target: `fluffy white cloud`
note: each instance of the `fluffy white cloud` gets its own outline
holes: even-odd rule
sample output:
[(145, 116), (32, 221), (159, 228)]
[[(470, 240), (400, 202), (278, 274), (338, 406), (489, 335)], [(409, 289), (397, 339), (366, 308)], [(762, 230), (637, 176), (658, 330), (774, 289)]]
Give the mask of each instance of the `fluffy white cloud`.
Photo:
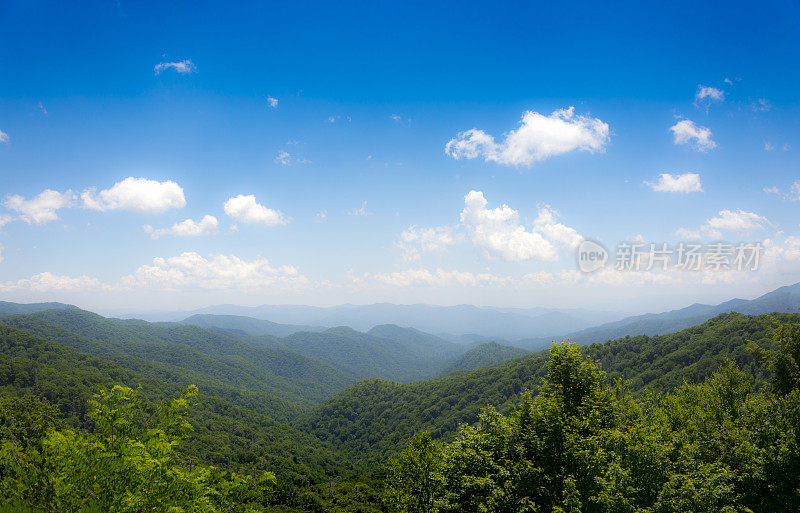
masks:
[(9, 135), (1, 130), (0, 130), (0, 143), (7, 143), (9, 140)]
[(206, 215), (198, 222), (191, 219), (187, 219), (168, 228), (162, 228), (156, 229), (149, 225), (143, 226), (143, 230), (147, 233), (154, 239), (167, 235), (176, 236), (199, 236), (216, 234), (218, 230), (218, 221), (215, 216)]
[(557, 259), (557, 253), (555, 247), (539, 233), (529, 231), (519, 223), (519, 213), (506, 205), (492, 209), (486, 209), (487, 202), (482, 192), (472, 190), (465, 197), (465, 206), (460, 216), (461, 222), (467, 230), (473, 243), (482, 248), (487, 258), (498, 258), (509, 261), (521, 261), (531, 259), (547, 260), (551, 261)]
[(670, 128), (674, 136), (674, 144), (692, 144), (695, 149), (704, 152), (716, 147), (717, 145), (712, 139), (713, 134), (709, 128), (696, 125), (692, 120), (685, 119), (678, 122)]
[(576, 150), (595, 152), (604, 151), (610, 136), (609, 125), (599, 119), (581, 115), (575, 115), (573, 106), (566, 109), (558, 110), (547, 116), (534, 111), (526, 111), (523, 115), (519, 127), (506, 135), (504, 141), (498, 144), (492, 136), (482, 130), (473, 129), (462, 132), (448, 142), (445, 148), (445, 153), (456, 159), (473, 159), (481, 156), (487, 161), (516, 166), (530, 166), (547, 158)]
[(146, 214), (155, 214), (162, 213), (169, 209), (183, 208), (186, 204), (183, 189), (176, 183), (172, 181), (160, 182), (143, 178), (129, 177), (115, 184), (111, 188), (97, 192), (95, 188), (86, 189), (81, 195), (84, 208), (101, 211), (116, 210), (124, 210)]
[(30, 278), (0, 283), (0, 291), (29, 290), (40, 292), (63, 291), (108, 290), (110, 288), (98, 280), (98, 279), (86, 276), (73, 277), (56, 275), (49, 272), (44, 272), (35, 275)]
[(27, 223), (42, 224), (57, 220), (58, 218), (57, 210), (71, 206), (75, 196), (72, 191), (60, 192), (51, 189), (47, 189), (32, 199), (28, 200), (19, 195), (12, 195), (7, 197), (4, 204), (7, 208), (16, 212), (20, 213), (19, 219)]
[(428, 227), (419, 227), (412, 225), (401, 233), (400, 240), (396, 242), (396, 246), (403, 251), (403, 259), (406, 261), (414, 261), (419, 260), (421, 251), (441, 252), (446, 250), (449, 247), (463, 242), (463, 235), (457, 232), (455, 227), (450, 226)]
[(698, 85), (697, 91), (695, 95), (695, 105), (707, 109), (713, 102), (723, 102), (726, 94), (720, 89), (708, 86)]
[(576, 249), (584, 239), (574, 228), (565, 225), (557, 221), (558, 215), (549, 205), (539, 207), (537, 219), (534, 222), (534, 230), (540, 232), (548, 239), (561, 244), (571, 249)]
[(288, 221), (280, 211), (274, 210), (258, 203), (254, 195), (242, 195), (240, 194), (227, 200), (224, 205), (224, 210), (227, 215), (241, 222), (248, 223), (261, 223), (270, 226), (286, 225)]
[(657, 182), (644, 182), (655, 191), (664, 192), (678, 192), (682, 193), (699, 192), (703, 191), (702, 185), (699, 174), (693, 173), (686, 173), (678, 175), (674, 175), (667, 173), (661, 173)]
[(267, 101), (268, 105), (272, 108), (277, 108), (279, 101), (278, 99), (270, 96), (267, 96)]
[(246, 290), (303, 285), (309, 284), (309, 280), (300, 274), (296, 267), (286, 265), (273, 267), (267, 259), (259, 258), (249, 261), (240, 258), (234, 255), (212, 255), (207, 258), (195, 252), (186, 252), (177, 256), (166, 258), (158, 257), (153, 259), (152, 265), (142, 265), (133, 274), (123, 277), (120, 283), (123, 288), (153, 288), (163, 290), (179, 290), (196, 289), (219, 290), (231, 289)]
[(741, 209), (734, 211), (728, 209), (719, 211), (717, 216), (709, 219), (697, 230), (684, 228), (680, 228), (675, 232), (676, 236), (686, 239), (700, 239), (704, 236), (709, 238), (716, 239), (722, 238), (725, 232), (730, 232), (742, 234), (764, 229), (771, 225), (767, 218), (752, 212), (745, 211)]
[(189, 74), (197, 70), (195, 65), (190, 59), (174, 62), (161, 62), (154, 66), (154, 71), (155, 75), (159, 75), (160, 73), (169, 69), (173, 69), (180, 74)]
[(725, 210), (720, 211), (717, 217), (712, 218), (707, 221), (704, 227), (707, 232), (711, 232), (718, 233), (720, 230), (738, 232), (746, 232), (763, 229), (769, 224), (769, 221), (764, 217), (753, 212), (749, 212), (739, 209), (737, 211)]

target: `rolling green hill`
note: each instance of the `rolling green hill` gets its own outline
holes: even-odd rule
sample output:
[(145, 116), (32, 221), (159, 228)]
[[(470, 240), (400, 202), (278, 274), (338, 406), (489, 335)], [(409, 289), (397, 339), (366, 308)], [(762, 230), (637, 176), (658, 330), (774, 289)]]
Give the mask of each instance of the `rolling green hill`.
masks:
[[(377, 331), (380, 335), (359, 332), (347, 327), (337, 327), (318, 333), (301, 332), (273, 341), (276, 346), (325, 362), (359, 378), (382, 378), (406, 382), (432, 376), (453, 357), (457, 355), (458, 346), (415, 330), (409, 332), (409, 337), (402, 336), (401, 328), (382, 327)], [(438, 342), (431, 350), (425, 346), (434, 339)]]
[(2, 301), (0, 301), (0, 315), (28, 314), (51, 309), (78, 309), (75, 306), (67, 304), (54, 302), (44, 303), (17, 303)]
[[(534, 388), (545, 371), (546, 353), (537, 353), (499, 365), (453, 374), (434, 380), (403, 384), (379, 380), (362, 381), (340, 393), (298, 420), (297, 427), (332, 443), (357, 459), (368, 464), (379, 462), (401, 447), (402, 443), (420, 429), (427, 428), (434, 437), (446, 437), (454, 432), (459, 423), (474, 423), (482, 407), (490, 405), (503, 409), (508, 407), (522, 390)], [(585, 353), (600, 362), (610, 378), (630, 380), (634, 389), (650, 388), (658, 390), (671, 390), (684, 382), (699, 382), (715, 371), (728, 359), (758, 376), (765, 376), (765, 369), (745, 350), (749, 340), (767, 347), (771, 346), (771, 332), (776, 323), (800, 323), (800, 314), (787, 314), (752, 316), (731, 313), (721, 315), (701, 325), (671, 335), (630, 337), (585, 347)]]
[(454, 360), (440, 371), (440, 375), (445, 375), (456, 372), (497, 365), (511, 359), (521, 357), (530, 352), (516, 347), (501, 345), (496, 342), (485, 342), (471, 349)]
[[(348, 468), (327, 444), (253, 411), (233, 404), (228, 400), (209, 394), (201, 387), (197, 410), (190, 416), (195, 431), (179, 448), (186, 457), (193, 457), (207, 463), (240, 470), (272, 469), (283, 478), (301, 483), (314, 481), (344, 471)], [(9, 326), (0, 326), (0, 395), (22, 396), (32, 394), (45, 398), (57, 407), (71, 424), (77, 427), (90, 427), (89, 420), (86, 416), (86, 402), (98, 386), (108, 387), (119, 384), (135, 387), (141, 384), (143, 393), (149, 401), (159, 402), (178, 393), (182, 386), (174, 382), (161, 380), (111, 361), (82, 353), (70, 347), (40, 338)]]
[(207, 328), (215, 328), (254, 335), (270, 335), (276, 337), (283, 337), (298, 332), (317, 332), (326, 330), (328, 328), (317, 326), (282, 324), (276, 323), (266, 320), (236, 315), (195, 314), (181, 321), (181, 324), (187, 324)]
[(140, 321), (109, 319), (81, 310), (49, 310), (33, 314), (0, 318), (2, 323), (75, 348), (81, 351), (109, 358), (134, 357), (147, 362), (163, 364), (162, 370), (178, 375), (187, 373), (201, 385), (238, 389), (240, 396), (259, 395), (271, 406), (259, 412), (279, 419), (286, 419), (295, 415), (303, 408), (321, 401), (355, 381), (355, 377), (323, 363), (287, 350), (246, 344), (240, 337), (192, 326), (169, 323), (153, 324)]

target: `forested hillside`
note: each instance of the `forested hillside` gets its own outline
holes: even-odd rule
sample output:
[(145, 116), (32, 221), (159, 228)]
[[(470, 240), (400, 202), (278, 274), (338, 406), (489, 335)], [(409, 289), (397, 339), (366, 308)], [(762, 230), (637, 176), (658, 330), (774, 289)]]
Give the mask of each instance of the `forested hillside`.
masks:
[[(537, 381), (543, 376), (546, 360), (543, 352), (495, 366), (451, 375), (434, 380), (405, 384), (393, 383), (379, 380), (363, 381), (338, 394), (300, 420), (299, 426), (364, 461), (381, 462), (412, 434), (423, 428), (427, 428), (436, 439), (454, 433), (459, 423), (475, 423), (482, 407), (490, 405), (502, 410), (509, 407), (522, 390), (535, 390)], [(771, 331), (779, 323), (800, 323), (800, 314), (785, 314), (754, 316), (739, 314), (724, 314), (701, 325), (670, 335), (651, 337), (630, 337), (584, 348), (585, 353), (600, 362), (611, 380), (620, 378), (630, 380), (634, 391), (646, 387), (658, 390), (670, 390), (686, 382), (696, 383), (709, 376), (729, 359), (758, 376), (764, 377), (766, 370), (747, 350), (748, 341), (753, 341), (767, 347), (771, 346)]]
[(502, 345), (495, 342), (486, 342), (471, 349), (454, 360), (440, 371), (440, 375), (446, 375), (455, 372), (474, 369), (496, 365), (511, 359), (524, 356), (530, 352), (516, 347)]
[[(197, 410), (189, 417), (196, 430), (178, 448), (184, 459), (193, 458), (205, 463), (244, 471), (271, 470), (283, 478), (299, 482), (313, 481), (347, 468), (330, 447), (311, 436), (306, 435), (257, 412), (258, 404), (256, 400), (249, 401), (253, 409), (238, 406), (226, 399), (201, 390)], [(117, 363), (85, 354), (63, 345), (41, 339), (26, 332), (0, 325), (0, 389), (2, 395), (19, 397), (33, 395), (43, 398), (58, 408), (62, 417), (74, 428), (89, 428), (93, 425), (88, 417), (87, 401), (99, 386), (112, 387), (116, 384), (142, 388), (142, 395), (148, 402), (162, 402), (184, 389), (182, 382), (164, 381), (144, 372), (138, 372)], [(169, 373), (160, 375), (169, 378)]]
[[(484, 452), (483, 436), (499, 437), (498, 444), (521, 429), (543, 436), (536, 427), (520, 427), (520, 414), (549, 418), (553, 393), (553, 351), (519, 356), (521, 350), (489, 342), (462, 354), (466, 348), (416, 330), (383, 324), (364, 334), (341, 327), (320, 333), (299, 333), (283, 338), (221, 331), (180, 324), (108, 319), (74, 308), (0, 317), (0, 398), (38, 397), (34, 404), (7, 398), (0, 408), (25, 408), (22, 418), (0, 411), (0, 434), (7, 440), (0, 450), (0, 471), (23, 479), (14, 461), (35, 456), (12, 451), (8, 436), (28, 440), (49, 458), (65, 458), (67, 453), (50, 451), (53, 440), (74, 438), (84, 458), (93, 458), (91, 444), (101, 440), (95, 429), (104, 414), (91, 399), (100, 386), (152, 408), (199, 387), (184, 420), (194, 428), (175, 439), (168, 460), (184, 473), (181, 482), (195, 502), (209, 483), (196, 472), (218, 472), (205, 466), (220, 467), (219, 483), (245, 482), (235, 495), (223, 493), (215, 499), (239, 511), (244, 503), (269, 511), (416, 511), (408, 486), (420, 476), (419, 459), (430, 457), (436, 484), (429, 497), (435, 511), (463, 511), (467, 499), (455, 476), (490, 479), (476, 496), (482, 504), (513, 502), (523, 496), (542, 504), (562, 504), (572, 493), (582, 504), (593, 501), (593, 488), (574, 476), (608, 479), (608, 460), (598, 459), (599, 470), (554, 467), (545, 471), (561, 477), (550, 484), (561, 492), (548, 498), (532, 492), (488, 491), (500, 485), (495, 474), (478, 474), (459, 458), (465, 447)], [(580, 348), (585, 365), (571, 355), (567, 367), (596, 374), (591, 386), (607, 401), (615, 383), (627, 383), (613, 390), (612, 410), (598, 428), (606, 445), (615, 435), (601, 426), (633, 426), (666, 447), (679, 443), (672, 432), (659, 434), (652, 431), (668, 417), (680, 422), (690, 396), (714, 393), (734, 380), (751, 403), (747, 415), (760, 415), (779, 427), (793, 421), (793, 409), (780, 413), (765, 406), (765, 380), (800, 380), (795, 360), (779, 356), (800, 339), (800, 314), (748, 315), (729, 313), (671, 335), (627, 337)], [(660, 490), (656, 495), (629, 491), (642, 486), (637, 480), (642, 468), (624, 466), (622, 481), (597, 489), (637, 504), (663, 505), (670, 496), (686, 509), (686, 492), (670, 489), (663, 474), (649, 476)], [(673, 473), (713, 457), (674, 449), (674, 457), (649, 455)], [(394, 373), (403, 378), (436, 374), (449, 368), (455, 371), (436, 379), (406, 383), (366, 378), (345, 389), (359, 374)], [(528, 459), (492, 452), (481, 457), (508, 470), (512, 483)], [(791, 460), (781, 460), (782, 474), (796, 476), (793, 442), (769, 439), (752, 442), (780, 447)], [(751, 504), (764, 499), (750, 489), (732, 494), (725, 492), (709, 504)], [(691, 479), (723, 480), (738, 490), (743, 485), (724, 473)], [(683, 386), (677, 396), (640, 395), (643, 390), (671, 393)], [(49, 418), (39, 427), (20, 428), (19, 423)], [(54, 494), (66, 493), (58, 484), (41, 477)], [(693, 431), (692, 437), (704, 437), (713, 422)], [(121, 490), (127, 486), (124, 480), (107, 483), (108, 489)], [(707, 384), (702, 383), (728, 364), (729, 369)], [(737, 433), (751, 433), (753, 424), (742, 424)], [(774, 492), (790, 501), (793, 493), (784, 489)], [(565, 422), (583, 410), (569, 410)], [(763, 466), (757, 472), (777, 472)]]
[(27, 304), (0, 301), (0, 315), (26, 314), (53, 309), (74, 309), (77, 307), (67, 304), (54, 302), (44, 303), (25, 303)]
[(180, 322), (184, 324), (194, 325), (207, 328), (215, 328), (254, 335), (270, 335), (276, 337), (282, 337), (298, 332), (306, 332), (323, 331), (328, 328), (318, 326), (283, 324), (276, 323), (266, 320), (243, 316), (233, 315), (196, 314), (186, 318)]
[(276, 418), (288, 418), (297, 412), (297, 406), (319, 402), (354, 381), (354, 377), (321, 362), (284, 350), (247, 344), (234, 335), (177, 324), (153, 324), (140, 321), (126, 321), (109, 319), (81, 310), (49, 310), (29, 315), (0, 318), (0, 322), (89, 353), (110, 358), (118, 358), (124, 355), (164, 364), (169, 371), (191, 373), (194, 379), (209, 383), (218, 383), (252, 393), (270, 396), (277, 400), (275, 407), (262, 412)]
[[(461, 351), (462, 347), (411, 329), (407, 338), (398, 333), (402, 328), (392, 328), (382, 327), (376, 328), (378, 335), (374, 332), (362, 333), (346, 327), (337, 327), (318, 333), (296, 333), (272, 342), (277, 346), (330, 364), (360, 378), (372, 378), (379, 377), (399, 381), (413, 381), (433, 375)], [(434, 345), (421, 345), (421, 337), (436, 341)]]

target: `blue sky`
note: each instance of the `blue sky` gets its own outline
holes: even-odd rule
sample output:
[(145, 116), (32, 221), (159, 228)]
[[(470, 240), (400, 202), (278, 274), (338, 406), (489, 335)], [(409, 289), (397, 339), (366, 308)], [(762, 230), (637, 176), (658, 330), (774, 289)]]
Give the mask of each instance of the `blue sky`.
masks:
[[(574, 3), (569, 5), (403, 2), (241, 4), (0, 1), (0, 297), (17, 301), (64, 300), (91, 308), (186, 308), (224, 302), (333, 304), (383, 301), (570, 307), (642, 311), (758, 294), (800, 280), (799, 174), (800, 9), (796, 2), (612, 4)], [(588, 276), (577, 272), (575, 249), (582, 239), (598, 240), (611, 250), (622, 240), (676, 244), (683, 241), (763, 243), (764, 253), (758, 272), (623, 272), (610, 268)]]

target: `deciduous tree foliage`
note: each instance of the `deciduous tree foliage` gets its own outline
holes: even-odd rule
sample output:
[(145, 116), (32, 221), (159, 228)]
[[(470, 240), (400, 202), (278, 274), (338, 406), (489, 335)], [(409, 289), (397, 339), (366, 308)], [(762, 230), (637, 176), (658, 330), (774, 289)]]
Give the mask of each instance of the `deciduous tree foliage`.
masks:
[[(394, 512), (697, 512), (800, 511), (800, 393), (796, 382), (773, 393), (731, 362), (701, 384), (684, 384), (673, 393), (632, 394), (623, 382), (611, 387), (598, 363), (583, 355), (574, 344), (556, 344), (550, 351), (547, 374), (534, 398), (524, 393), (518, 406), (506, 416), (489, 407), (483, 411), (476, 426), (462, 426), (453, 442), (440, 447), (424, 432), (416, 436), (390, 467), (385, 501)], [(795, 350), (800, 331), (780, 329), (775, 333), (781, 347), (773, 356), (776, 362), (785, 362)], [(774, 376), (783, 387), (783, 373)]]
[[(197, 388), (191, 386), (179, 397), (160, 407), (150, 408), (144, 404), (137, 390), (121, 386), (115, 386), (108, 391), (101, 389), (89, 403), (94, 428), (93, 432), (53, 429), (36, 443), (23, 445), (19, 436), (4, 439), (0, 448), (0, 501), (6, 504), (34, 507), (38, 510), (57, 512), (80, 511), (87, 508), (108, 512), (170, 511), (175, 513), (187, 511), (260, 511), (269, 503), (275, 484), (275, 476), (267, 471), (253, 478), (211, 467), (186, 468), (179, 464), (174, 451), (176, 446), (192, 429), (185, 416), (197, 397)], [(27, 420), (34, 423), (38, 417), (47, 416), (51, 409), (43, 402), (33, 409), (26, 399), (17, 399), (16, 403), (37, 411), (37, 415), (28, 415)], [(15, 427), (16, 434), (31, 429)], [(16, 404), (5, 404), (16, 410)]]

